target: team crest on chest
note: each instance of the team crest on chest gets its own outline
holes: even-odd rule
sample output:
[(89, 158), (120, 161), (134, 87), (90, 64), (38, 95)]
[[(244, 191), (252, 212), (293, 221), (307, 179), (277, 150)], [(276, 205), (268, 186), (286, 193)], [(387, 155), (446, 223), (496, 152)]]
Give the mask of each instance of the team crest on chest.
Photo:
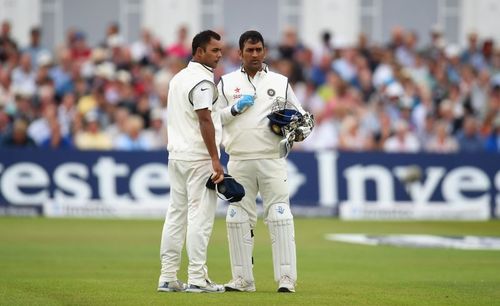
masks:
[(273, 97), (276, 93), (274, 89), (271, 88), (267, 90), (267, 94), (271, 97)]

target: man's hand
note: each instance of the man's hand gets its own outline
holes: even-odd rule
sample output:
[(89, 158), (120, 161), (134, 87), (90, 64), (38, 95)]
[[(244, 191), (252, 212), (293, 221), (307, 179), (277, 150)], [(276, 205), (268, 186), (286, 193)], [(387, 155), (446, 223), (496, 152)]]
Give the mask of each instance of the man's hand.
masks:
[(248, 95), (242, 95), (242, 97), (232, 106), (231, 111), (233, 115), (237, 115), (242, 113), (245, 111), (254, 104), (254, 96)]
[(224, 177), (224, 171), (219, 159), (215, 159), (217, 160), (212, 160), (212, 164), (213, 172), (211, 178), (212, 181), (216, 184), (217, 184), (223, 181)]

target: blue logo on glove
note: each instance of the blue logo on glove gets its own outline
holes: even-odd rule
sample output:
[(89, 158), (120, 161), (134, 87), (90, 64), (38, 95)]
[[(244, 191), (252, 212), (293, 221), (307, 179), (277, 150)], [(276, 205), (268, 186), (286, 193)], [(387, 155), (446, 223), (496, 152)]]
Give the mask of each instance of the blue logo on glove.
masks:
[(233, 209), (231, 209), (230, 214), (231, 217), (234, 217), (236, 215), (236, 211)]
[(278, 206), (277, 211), (278, 213), (283, 214), (284, 214), (285, 210), (282, 206)]

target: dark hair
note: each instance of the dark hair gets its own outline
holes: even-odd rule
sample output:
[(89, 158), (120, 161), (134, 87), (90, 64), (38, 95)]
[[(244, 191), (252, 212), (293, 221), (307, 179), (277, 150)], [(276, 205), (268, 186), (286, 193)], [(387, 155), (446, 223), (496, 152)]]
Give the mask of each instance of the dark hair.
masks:
[(221, 37), (218, 33), (210, 30), (206, 30), (199, 33), (193, 38), (192, 43), (192, 55), (194, 56), (196, 52), (197, 49), (200, 48), (205, 49), (206, 45), (210, 42), (211, 39), (214, 39), (218, 41), (222, 38)]
[(242, 34), (239, 39), (239, 46), (240, 50), (243, 50), (245, 42), (250, 41), (251, 43), (255, 43), (262, 42), (263, 46), (265, 45), (263, 36), (259, 32), (254, 30), (249, 30), (251, 31), (247, 31)]

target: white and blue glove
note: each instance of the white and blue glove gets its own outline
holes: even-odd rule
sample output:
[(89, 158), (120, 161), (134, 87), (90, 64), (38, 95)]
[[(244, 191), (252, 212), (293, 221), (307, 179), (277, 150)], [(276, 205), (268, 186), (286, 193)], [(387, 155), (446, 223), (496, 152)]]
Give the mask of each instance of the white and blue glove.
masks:
[(233, 105), (231, 109), (231, 113), (235, 116), (241, 114), (254, 104), (254, 96), (250, 95), (242, 95), (242, 97)]

